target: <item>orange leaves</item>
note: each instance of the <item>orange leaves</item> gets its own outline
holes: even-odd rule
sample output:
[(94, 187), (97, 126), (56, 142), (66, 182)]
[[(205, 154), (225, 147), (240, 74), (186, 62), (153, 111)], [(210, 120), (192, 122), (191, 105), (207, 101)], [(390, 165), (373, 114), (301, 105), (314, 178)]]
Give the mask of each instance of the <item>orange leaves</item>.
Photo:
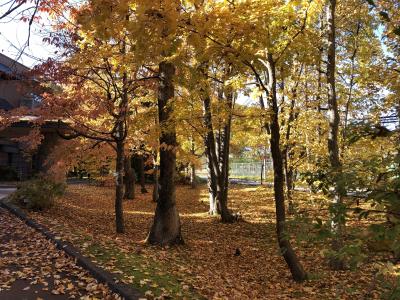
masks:
[[(176, 192), (178, 209), (180, 213), (186, 246), (182, 247), (162, 248), (144, 246), (143, 241), (153, 217), (155, 205), (152, 201), (151, 194), (136, 194), (136, 200), (124, 202), (126, 233), (122, 235), (115, 235), (113, 217), (114, 201), (114, 191), (110, 188), (102, 188), (93, 186), (73, 185), (49, 212), (34, 215), (37, 219), (46, 224), (60, 235), (78, 245), (95, 260), (102, 262), (105, 268), (118, 272), (123, 282), (132, 283), (145, 291), (151, 291), (155, 297), (162, 294), (162, 288), (167, 290), (173, 285), (175, 292), (168, 292), (172, 298), (181, 299), (187, 295), (194, 299), (199, 294), (209, 299), (266, 299), (328, 299), (337, 294), (339, 285), (343, 284), (340, 294), (340, 299), (362, 299), (371, 288), (377, 289), (376, 295), (382, 292), (375, 284), (373, 279), (374, 267), (368, 263), (358, 271), (330, 272), (319, 250), (330, 245), (292, 241), (313, 279), (301, 285), (296, 285), (289, 279), (290, 275), (279, 253), (275, 236), (275, 211), (272, 189), (264, 187), (243, 187), (231, 185), (230, 194), (230, 209), (240, 212), (244, 221), (229, 225), (219, 223), (217, 217), (208, 216), (208, 195), (205, 185), (193, 190), (185, 186), (178, 186)], [(304, 193), (295, 193), (295, 200), (301, 209), (311, 209), (319, 213), (321, 199), (316, 198), (309, 202), (310, 196)], [(298, 224), (297, 232), (306, 231), (311, 234), (305, 226)], [(170, 282), (172, 276), (178, 278), (178, 287)], [(94, 251), (99, 244), (104, 251)]]
[(176, 152), (177, 150), (177, 146), (173, 145), (168, 145), (164, 143), (162, 144), (160, 144), (160, 150), (163, 151), (172, 151)]
[(28, 154), (32, 154), (38, 147), (41, 143), (41, 142), (44, 138), (44, 136), (41, 132), (40, 128), (39, 127), (35, 127), (29, 131), (28, 135), (11, 139), (13, 140), (20, 143), (22, 146), (24, 151)]
[(60, 251), (40, 234), (3, 209), (0, 209), (0, 298), (13, 299), (18, 299), (27, 295), (29, 299), (47, 299), (51, 294), (56, 295), (66, 295), (70, 298), (77, 298), (90, 296), (105, 299), (116, 299), (109, 289), (103, 285), (97, 283), (97, 281), (81, 268), (70, 258), (65, 256), (64, 252)]

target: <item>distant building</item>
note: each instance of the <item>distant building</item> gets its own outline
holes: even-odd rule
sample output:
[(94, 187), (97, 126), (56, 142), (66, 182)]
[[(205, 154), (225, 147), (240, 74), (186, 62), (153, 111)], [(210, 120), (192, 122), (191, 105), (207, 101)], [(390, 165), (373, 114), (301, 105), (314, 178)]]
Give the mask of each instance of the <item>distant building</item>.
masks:
[[(33, 117), (25, 116), (21, 116), (20, 121), (0, 131), (0, 170), (9, 169), (14, 169), (19, 179), (24, 180), (45, 169), (45, 162), (48, 155), (59, 139), (56, 130), (57, 125), (53, 122), (48, 122), (41, 127), (41, 132), (45, 137), (35, 154), (25, 154), (23, 144), (12, 139), (27, 135), (32, 127), (32, 123), (28, 121)], [(29, 68), (0, 53), (0, 110), (9, 111), (16, 108), (23, 107), (33, 108), (40, 105), (40, 97), (41, 91), (40, 84), (33, 78), (29, 74)]]

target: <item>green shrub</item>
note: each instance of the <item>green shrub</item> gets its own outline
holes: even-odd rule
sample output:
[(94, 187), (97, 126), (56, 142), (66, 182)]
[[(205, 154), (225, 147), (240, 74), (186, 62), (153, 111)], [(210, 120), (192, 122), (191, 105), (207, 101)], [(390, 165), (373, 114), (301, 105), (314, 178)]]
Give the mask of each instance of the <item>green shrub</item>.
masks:
[(63, 183), (54, 182), (48, 179), (42, 178), (37, 178), (21, 183), (18, 187), (17, 191), (11, 195), (11, 200), (18, 205), (25, 208), (33, 210), (44, 210), (50, 208), (54, 204), (54, 200), (58, 197), (62, 196), (65, 190), (65, 184)]
[[(191, 183), (191, 181), (190, 176), (183, 172), (176, 172), (174, 180), (176, 184), (183, 185), (190, 185)], [(207, 183), (207, 179), (202, 178), (198, 176), (195, 177), (195, 182), (198, 184), (203, 184)]]
[(207, 183), (207, 179), (205, 178), (201, 178), (203, 177), (196, 176), (195, 179), (196, 183), (199, 184), (205, 184)]
[(12, 167), (8, 166), (0, 166), (0, 181), (15, 181), (19, 180), (17, 171)]
[(185, 174), (186, 173), (181, 172), (177, 172), (176, 171), (174, 180), (176, 184), (186, 185), (190, 184), (190, 177)]

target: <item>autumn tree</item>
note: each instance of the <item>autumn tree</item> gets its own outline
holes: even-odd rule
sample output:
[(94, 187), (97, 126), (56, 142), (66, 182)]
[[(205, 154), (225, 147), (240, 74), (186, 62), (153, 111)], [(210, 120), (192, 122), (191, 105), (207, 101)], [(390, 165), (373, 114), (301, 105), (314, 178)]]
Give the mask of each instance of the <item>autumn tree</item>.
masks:
[(244, 67), (231, 58), (229, 52), (221, 51), (221, 45), (225, 44), (234, 43), (236, 29), (234, 24), (228, 24), (227, 35), (222, 39), (216, 39), (212, 36), (224, 30), (227, 24), (223, 23), (224, 19), (229, 17), (232, 12), (232, 7), (223, 3), (218, 3), (210, 1), (186, 9), (185, 21), (182, 26), (188, 34), (187, 43), (195, 60), (188, 68), (190, 69), (186, 86), (192, 94), (197, 96), (201, 102), (203, 113), (203, 127), (202, 134), (207, 162), (209, 195), (210, 203), (209, 214), (214, 215), (220, 215), (222, 222), (233, 222), (235, 217), (228, 207), (229, 163), (232, 117), (235, 101), (238, 95), (240, 84), (244, 79), (240, 77), (240, 68)]
[[(49, 63), (43, 66), (46, 71), (46, 78), (60, 85), (60, 90), (47, 96), (44, 108), (64, 122), (72, 133), (63, 137), (68, 139), (80, 137), (96, 141), (97, 144), (106, 143), (115, 150), (116, 159), (115, 164), (116, 194), (115, 201), (116, 229), (118, 233), (124, 232), (122, 200), (124, 195), (124, 168), (129, 173), (126, 155), (129, 151), (127, 140), (135, 113), (132, 109), (134, 101), (147, 93), (143, 83), (152, 78), (146, 70), (135, 64), (126, 65), (130, 56), (127, 33), (125, 30), (109, 32), (102, 32), (97, 28), (98, 24), (93, 21), (92, 16), (98, 13), (99, 7), (93, 6), (82, 6), (75, 16), (78, 26), (72, 28), (67, 24), (66, 29), (71, 30), (69, 41), (70, 52), (63, 63)], [(129, 10), (126, 6), (124, 11), (116, 12), (108, 17), (121, 22), (129, 22)]]
[(209, 212), (211, 215), (220, 214), (222, 222), (232, 222), (234, 217), (228, 208), (229, 152), (230, 144), (232, 115), (234, 100), (234, 96), (231, 87), (219, 87), (216, 97), (219, 103), (217, 105), (222, 109), (225, 116), (220, 121), (221, 127), (217, 129), (219, 134), (215, 135), (215, 125), (213, 121), (212, 100), (214, 98), (208, 83), (206, 81), (204, 89), (199, 92), (203, 103), (203, 118), (204, 126), (206, 131), (203, 135), (207, 160), (208, 177), (208, 181), (210, 201), (210, 208)]
[[(398, 176), (393, 167), (400, 152), (398, 130), (385, 128), (383, 122), (400, 119), (399, 86), (399, 50), (395, 22), (398, 18), (397, 4), (390, 1), (371, 1), (379, 10), (370, 12), (364, 0), (341, 2), (335, 0), (319, 1), (166, 1), (151, 2), (143, 0), (110, 2), (93, 0), (72, 11), (73, 23), (60, 28), (68, 33), (65, 61), (56, 64), (48, 63), (46, 75), (58, 84), (54, 93), (46, 97), (45, 108), (69, 127), (70, 132), (65, 138), (80, 137), (113, 151), (117, 186), (116, 199), (117, 232), (123, 232), (122, 214), (123, 176), (126, 197), (131, 198), (134, 175), (131, 169), (132, 156), (140, 156), (139, 176), (143, 187), (143, 151), (153, 159), (155, 172), (154, 199), (157, 203), (147, 242), (156, 245), (183, 244), (180, 219), (176, 204), (175, 183), (177, 161), (192, 165), (192, 183), (195, 177), (195, 164), (201, 154), (207, 159), (210, 214), (220, 214), (223, 222), (232, 222), (236, 218), (229, 209), (229, 155), (239, 148), (251, 147), (252, 152), (272, 157), (277, 240), (281, 252), (295, 281), (306, 280), (307, 275), (293, 247), (286, 220), (286, 206), (295, 214), (293, 199), (296, 174), (301, 173), (311, 187), (326, 193), (331, 198), (330, 217), (324, 220), (331, 227), (331, 266), (335, 269), (343, 269), (345, 251), (344, 216), (352, 207), (344, 201), (347, 189), (367, 191), (368, 196), (383, 202), (388, 212), (393, 212), (393, 203), (379, 198), (375, 192), (381, 189), (397, 196), (396, 182)], [(252, 94), (258, 107), (246, 107), (235, 102), (245, 94)], [(385, 11), (390, 20), (380, 22), (386, 15), (378, 12)], [(382, 156), (382, 146), (387, 148)]]
[[(336, 7), (336, 0), (329, 0), (326, 7), (327, 27), (327, 39), (328, 43), (327, 56), (327, 69), (326, 74), (327, 78), (328, 98), (328, 119), (329, 123), (328, 146), (329, 158), (332, 170), (334, 173), (334, 192), (332, 204), (332, 208), (333, 216), (332, 225), (335, 236), (332, 243), (332, 247), (334, 251), (339, 251), (343, 245), (342, 239), (344, 220), (343, 221), (344, 216), (342, 206), (343, 197), (345, 193), (342, 175), (342, 166), (339, 154), (339, 143), (338, 139), (339, 135), (339, 128), (340, 118), (336, 92), (336, 25), (335, 21)], [(332, 258), (331, 267), (335, 269), (343, 269), (343, 262), (336, 258)]]
[[(181, 232), (181, 227), (179, 215), (176, 209), (175, 196), (175, 185), (174, 181), (176, 169), (176, 133), (174, 128), (175, 124), (169, 124), (167, 132), (161, 132), (160, 137), (160, 189), (153, 224), (148, 235), (147, 240), (150, 244), (157, 244), (166, 245), (183, 243)], [(170, 122), (175, 122), (171, 119), (172, 113), (171, 105), (169, 102), (174, 96), (173, 76), (175, 75), (175, 68), (173, 64), (166, 62), (161, 62), (159, 66), (160, 84), (158, 98), (159, 118), (160, 124), (164, 125)]]
[(176, 68), (171, 58), (175, 55), (179, 55), (179, 44), (177, 23), (179, 20), (180, 14), (178, 1), (162, 1), (159, 3), (149, 3), (145, 1), (137, 1), (136, 14), (137, 26), (132, 33), (138, 42), (138, 46), (141, 46), (148, 51), (144, 57), (147, 64), (156, 64), (158, 69), (157, 74), (159, 81), (157, 98), (158, 114), (158, 123), (160, 127), (159, 139), (160, 175), (159, 179), (160, 189), (153, 222), (146, 241), (151, 244), (166, 245), (179, 244), (183, 243), (179, 214), (176, 207), (175, 184), (174, 180), (176, 169), (176, 152), (177, 148), (174, 109), (174, 105), (175, 87), (174, 80), (176, 73)]
[[(256, 79), (257, 83), (263, 94), (260, 100), (261, 107), (265, 110), (269, 120), (264, 123), (270, 134), (270, 148), (273, 160), (274, 170), (274, 188), (276, 208), (276, 223), (279, 246), (295, 280), (300, 281), (305, 279), (306, 275), (295, 253), (292, 248), (286, 231), (285, 218), (285, 208), (284, 179), (282, 153), (280, 138), (279, 109), (277, 86), (278, 75), (277, 77), (278, 64), (281, 64), (291, 45), (305, 29), (309, 20), (309, 14), (317, 12), (319, 8), (310, 4), (306, 4), (297, 10), (289, 4), (274, 8), (274, 3), (264, 2), (257, 2), (250, 8), (245, 5), (229, 5), (220, 8), (217, 3), (213, 8), (219, 8), (221, 13), (224, 17), (235, 15), (251, 15), (255, 17), (250, 20), (261, 20), (258, 22), (239, 22), (234, 24), (232, 30), (247, 32), (239, 42), (235, 39), (231, 41), (222, 38), (211, 30), (205, 32), (201, 31), (199, 35), (212, 42), (215, 50), (228, 54), (229, 59), (234, 59), (237, 63), (247, 66)], [(286, 18), (296, 19), (295, 25), (284, 24), (285, 31), (282, 31), (282, 26), (277, 24)], [(266, 30), (268, 35), (260, 34)], [(266, 24), (273, 24), (265, 29)], [(255, 40), (258, 47), (253, 47)], [(302, 17), (299, 21), (299, 11)]]

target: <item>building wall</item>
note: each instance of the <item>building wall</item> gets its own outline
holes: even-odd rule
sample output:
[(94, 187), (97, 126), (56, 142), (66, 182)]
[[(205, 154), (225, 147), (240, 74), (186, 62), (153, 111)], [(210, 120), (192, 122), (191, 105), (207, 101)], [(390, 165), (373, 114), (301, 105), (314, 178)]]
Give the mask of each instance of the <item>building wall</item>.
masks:
[[(26, 179), (36, 173), (45, 171), (45, 163), (48, 156), (59, 139), (54, 125), (49, 122), (42, 126), (41, 131), (44, 136), (41, 144), (35, 153), (27, 154), (24, 150), (24, 146), (13, 139), (28, 135), (33, 125), (25, 121), (21, 121), (5, 129), (0, 132), (0, 166), (10, 166), (15, 168), (21, 179)], [(29, 73), (30, 69), (8, 57), (0, 53), (0, 109), (8, 110), (21, 107), (22, 106), (32, 108), (40, 104), (40, 99), (37, 95), (41, 95), (44, 91), (39, 82), (35, 80)], [(21, 116), (21, 120), (30, 118)]]
[(22, 106), (30, 106), (32, 105), (26, 105), (32, 101), (31, 95), (37, 88), (35, 88), (35, 84), (33, 81), (23, 80), (0, 80), (0, 98), (6, 101), (14, 108)]
[(8, 68), (11, 74), (9, 75), (20, 75), (30, 71), (31, 70), (27, 67), (18, 62), (11, 58), (1, 53), (0, 54), (0, 64), (2, 64)]
[(54, 128), (42, 128), (42, 132), (44, 138), (36, 151), (29, 154), (24, 151), (24, 146), (20, 143), (14, 141), (11, 139), (23, 136), (28, 135), (31, 128), (29, 127), (11, 127), (0, 132), (0, 166), (11, 166), (16, 170), (21, 180), (25, 180), (40, 172), (44, 172), (50, 167), (46, 165), (47, 158), (53, 149), (61, 139)]
[(0, 166), (6, 166), (8, 165), (8, 161), (9, 157), (8, 153), (4, 152), (0, 152)]

